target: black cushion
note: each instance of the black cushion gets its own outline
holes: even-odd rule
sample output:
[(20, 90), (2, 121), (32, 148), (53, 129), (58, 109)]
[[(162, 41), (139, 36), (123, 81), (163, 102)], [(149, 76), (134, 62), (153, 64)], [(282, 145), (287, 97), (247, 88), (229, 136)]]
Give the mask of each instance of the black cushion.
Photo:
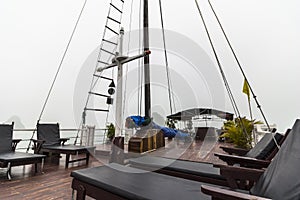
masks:
[(46, 156), (44, 155), (35, 154), (20, 152), (9, 152), (7, 153), (0, 153), (0, 161), (3, 162), (10, 162), (19, 161), (32, 160), (40, 158), (44, 158)]
[(74, 151), (89, 150), (91, 151), (95, 149), (95, 147), (93, 146), (86, 146), (70, 145), (56, 145), (52, 146), (47, 146), (42, 148), (45, 149), (59, 151)]
[(167, 170), (179, 172), (198, 176), (205, 177), (213, 178), (214, 179), (225, 180), (225, 178), (224, 177), (220, 175), (220, 169), (218, 168), (213, 167), (213, 164), (198, 162), (171, 159), (167, 158), (148, 156), (141, 156), (143, 157), (129, 159), (129, 163), (134, 165), (134, 164), (153, 168), (153, 170), (161, 169), (162, 168)]
[[(248, 157), (260, 159), (266, 159), (269, 154), (276, 148), (276, 145), (273, 139), (273, 133), (266, 133), (263, 137), (246, 155)], [(281, 133), (276, 133), (274, 136), (277, 143), (283, 138), (283, 135), (279, 134)]]
[(43, 148), (44, 146), (55, 145), (60, 145), (60, 139), (59, 124), (57, 123), (55, 124), (37, 124), (37, 139), (45, 141), (45, 143), (43, 144)]
[(13, 124), (0, 124), (0, 153), (7, 152), (11, 152), (12, 150), (12, 140), (13, 128)]
[(276, 155), (267, 169), (256, 184), (251, 190), (252, 194), (279, 200), (300, 200), (300, 180), (299, 176), (300, 156), (300, 120), (298, 119), (295, 123), (293, 127), (282, 146)]
[(201, 192), (201, 187), (202, 183), (198, 182), (150, 172), (133, 168), (127, 167), (113, 163), (104, 166), (80, 170), (71, 172), (71, 176), (81, 181), (105, 190), (112, 193), (128, 199), (158, 199), (169, 200), (180, 199), (189, 200), (193, 199), (202, 200), (210, 199), (211, 198)]

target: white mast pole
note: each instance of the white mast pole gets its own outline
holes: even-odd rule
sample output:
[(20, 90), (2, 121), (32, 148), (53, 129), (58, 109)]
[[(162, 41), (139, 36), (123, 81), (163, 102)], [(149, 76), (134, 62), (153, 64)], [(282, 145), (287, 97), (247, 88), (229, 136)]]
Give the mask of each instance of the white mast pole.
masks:
[[(123, 109), (123, 78), (122, 80), (123, 74), (123, 64), (120, 62), (117, 63), (118, 68), (117, 81), (116, 103), (116, 110), (115, 115), (116, 119), (115, 130), (115, 137), (121, 136), (122, 135)], [(120, 31), (120, 32), (119, 53), (115, 53), (118, 54), (117, 56), (123, 56), (123, 44), (124, 32), (124, 28), (122, 27)]]

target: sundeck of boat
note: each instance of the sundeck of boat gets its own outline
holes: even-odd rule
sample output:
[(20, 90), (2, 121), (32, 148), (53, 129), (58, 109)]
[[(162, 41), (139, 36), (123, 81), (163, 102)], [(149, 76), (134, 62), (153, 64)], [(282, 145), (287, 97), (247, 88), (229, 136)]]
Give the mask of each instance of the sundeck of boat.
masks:
[[(162, 40), (165, 63), (167, 103), (169, 107), (164, 120), (168, 120), (168, 127), (155, 122), (159, 118), (153, 118), (152, 104), (154, 99), (153, 94), (152, 69), (150, 60), (153, 53), (151, 51), (149, 18), (148, 13), (148, 0), (143, 1), (143, 31), (143, 42), (138, 46), (139, 52), (132, 56), (131, 49), (124, 50), (124, 39), (128, 40), (128, 47), (130, 47), (130, 36), (126, 36), (122, 25), (123, 5), (126, 1), (120, 0), (111, 0), (101, 43), (93, 76), (86, 103), (83, 108), (82, 117), (79, 128), (66, 130), (76, 130), (73, 140), (67, 145), (67, 139), (61, 137), (58, 122), (42, 124), (42, 115), (64, 59), (64, 56), (61, 61), (42, 110), (37, 122), (37, 128), (29, 129), (34, 133), (24, 141), (28, 143), (15, 151), (27, 151), (23, 154), (39, 157), (33, 161), (36, 168), (30, 165), (18, 166), (24, 164), (29, 164), (25, 158), (18, 158), (16, 166), (11, 169), (12, 161), (6, 158), (0, 158), (0, 164), (4, 167), (8, 166), (8, 170), (2, 170), (0, 174), (0, 199), (67, 199), (74, 198), (83, 199), (92, 197), (98, 199), (173, 199), (177, 198), (196, 199), (209, 199), (210, 190), (212, 186), (219, 185), (248, 190), (257, 182), (264, 186), (263, 178), (270, 180), (268, 170), (276, 170), (272, 160), (287, 137), (271, 133), (271, 128), (252, 88), (211, 3), (209, 2), (210, 7), (231, 50), (238, 65), (244, 80), (243, 92), (247, 95), (252, 126), (254, 122), (249, 98), (253, 97), (266, 127), (266, 136), (251, 150), (247, 153), (243, 150), (246, 155), (251, 155), (241, 164), (236, 160), (241, 159), (236, 155), (225, 161), (230, 165), (239, 164), (244, 167), (255, 168), (251, 175), (245, 175), (246, 180), (228, 176), (229, 172), (232, 168), (216, 156), (222, 157), (221, 145), (231, 148), (233, 144), (217, 140), (219, 135), (227, 130), (220, 129), (226, 120), (234, 121), (234, 116), (242, 128), (241, 134), (248, 134), (247, 130), (229, 83), (225, 74), (205, 19), (198, 2), (195, 0), (195, 7), (199, 14), (220, 73), (235, 114), (219, 109), (223, 106), (204, 108), (198, 101), (196, 106), (184, 105), (181, 111), (177, 108), (181, 102), (175, 99), (171, 69), (168, 62), (167, 40), (161, 0), (159, 4), (162, 30)], [(129, 107), (126, 84), (128, 85), (125, 65), (132, 62), (141, 63), (138, 67), (138, 91), (136, 97), (136, 110), (125, 111), (126, 106)], [(297, 133), (300, 126), (298, 120), (288, 137), (288, 144), (292, 143), (291, 138), (298, 140)], [(96, 127), (92, 124), (99, 112), (105, 127)], [(92, 97), (101, 98), (101, 108), (95, 107)], [(74, 34), (76, 30), (87, 1), (85, 1), (74, 29)], [(250, 169), (233, 167), (239, 175)], [(258, 195), (265, 194), (263, 190), (254, 186), (253, 190)], [(108, 131), (113, 131), (112, 141), (107, 138)], [(212, 120), (222, 124), (217, 128), (213, 127)], [(286, 144), (278, 154), (282, 157), (282, 152), (287, 150)], [(206, 183), (212, 185), (202, 187), (205, 194), (200, 191), (201, 186)], [(159, 103), (162, 99), (156, 94), (155, 100)], [(102, 134), (100, 138), (96, 133), (99, 129)], [(207, 171), (198, 169), (201, 164)], [(72, 34), (64, 55), (74, 35)], [(25, 131), (25, 129), (15, 129), (14, 131)], [(239, 151), (235, 149), (229, 152), (235, 153)], [(41, 171), (35, 170), (39, 164)], [(204, 122), (204, 128), (198, 125)], [(90, 113), (97, 113), (90, 118)], [(220, 195), (215, 199), (223, 199)], [(148, 186), (143, 188), (143, 182)], [(153, 166), (160, 169), (151, 169)], [(266, 197), (273, 196), (268, 193)], [(165, 166), (159, 166), (162, 162)], [(281, 160), (277, 157), (276, 162)], [(165, 184), (166, 189), (161, 187)]]

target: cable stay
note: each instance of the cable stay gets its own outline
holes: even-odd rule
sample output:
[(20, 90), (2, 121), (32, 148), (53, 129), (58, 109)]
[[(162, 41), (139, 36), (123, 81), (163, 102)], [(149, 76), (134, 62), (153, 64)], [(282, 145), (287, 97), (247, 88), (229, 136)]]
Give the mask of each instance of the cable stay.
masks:
[(262, 110), (261, 106), (258, 101), (256, 96), (248, 80), (244, 71), (236, 54), (230, 42), (220, 21), (210, 1), (211, 0), (208, 0), (210, 6), (219, 25), (226, 40), (237, 63), (241, 72), (247, 83), (255, 101), (260, 111), (269, 130), (270, 132), (271, 130), (271, 129), (263, 111)]
[(164, 52), (165, 59), (166, 71), (167, 79), (168, 91), (169, 99), (170, 113), (173, 114), (173, 106), (175, 111), (176, 112), (175, 102), (174, 100), (174, 96), (172, 94), (172, 84), (170, 74), (168, 59), (167, 53), (166, 40), (164, 24), (163, 15), (162, 5), (161, 0), (159, 0), (160, 14), (161, 20), (162, 34), (163, 38)]
[[(253, 89), (250, 84), (245, 73), (239, 60), (235, 52), (227, 35), (219, 19), (219, 18), (216, 13), (215, 10), (212, 5), (210, 1), (211, 0), (208, 0), (208, 2), (213, 13), (218, 23), (221, 30), (232, 53), (239, 68), (245, 80), (246, 84), (248, 84), (249, 89), (258, 108), (267, 126), (269, 131), (272, 132), (272, 131), (264, 113), (261, 107), (261, 106), (258, 101)], [(273, 139), (277, 147), (280, 148), (276, 140), (273, 135)]]
[[(126, 69), (125, 76), (124, 87), (123, 100), (122, 104), (123, 104), (122, 112), (122, 116), (126, 115), (125, 114), (125, 110), (127, 97), (126, 93), (127, 94), (126, 90), (127, 90), (128, 73), (128, 68), (129, 64), (128, 62), (125, 66), (125, 71)], [(129, 31), (128, 29), (129, 37), (127, 47), (127, 58), (129, 55), (131, 39), (132, 25), (133, 9), (133, 4), (134, 6), (133, 2), (135, 1), (131, 0), (130, 16), (129, 25)], [(123, 127), (123, 123), (124, 119), (119, 126)]]
[[(47, 104), (51, 94), (56, 81), (60, 71), (61, 71), (61, 69), (70, 45), (72, 41), (74, 35), (80, 20), (85, 7), (87, 2), (87, 0), (85, 0), (82, 7), (76, 22), (73, 29), (66, 47), (59, 64), (55, 75), (51, 85), (44, 103), (40, 114), (38, 118), (37, 123), (39, 123), (41, 119)], [(31, 141), (33, 138), (35, 134), (35, 129), (33, 132), (26, 151), (28, 153), (29, 150), (31, 145)]]
[(215, 58), (219, 68), (222, 78), (224, 82), (225, 87), (229, 96), (229, 98), (235, 113), (239, 120), (243, 129), (244, 134), (246, 134), (247, 133), (240, 114), (237, 104), (234, 98), (233, 94), (231, 90), (228, 82), (224, 71), (221, 64), (220, 60), (213, 43), (207, 26), (201, 10), (197, 0), (195, 0), (196, 6), (200, 15), (201, 19), (205, 29), (207, 35)]

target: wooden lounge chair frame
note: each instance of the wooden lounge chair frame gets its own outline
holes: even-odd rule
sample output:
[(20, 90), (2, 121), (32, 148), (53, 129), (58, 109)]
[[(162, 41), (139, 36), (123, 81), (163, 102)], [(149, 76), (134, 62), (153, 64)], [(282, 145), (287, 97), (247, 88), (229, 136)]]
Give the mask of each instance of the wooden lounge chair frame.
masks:
[[(215, 153), (214, 155), (218, 157), (229, 165), (239, 164), (240, 166), (244, 167), (255, 168), (259, 169), (268, 167), (268, 166), (278, 151), (277, 145), (276, 147), (274, 144), (274, 147), (267, 155), (264, 159), (260, 159), (244, 156), (234, 155), (230, 155), (233, 154), (238, 154), (236, 153), (240, 150), (237, 148), (224, 148), (227, 150), (232, 153), (228, 155), (228, 154)], [(290, 131), (290, 129), (288, 129), (282, 138), (278, 141), (277, 142), (279, 146), (281, 146), (285, 140), (288, 135)], [(241, 153), (244, 154), (244, 153), (246, 152)]]
[[(299, 187), (298, 168), (300, 161), (298, 156), (300, 151), (299, 145), (300, 137), (300, 120), (298, 119), (292, 129), (293, 134), (288, 134), (290, 135), (282, 146), (278, 153), (266, 171), (261, 175), (259, 179), (251, 190), (251, 194), (247, 194), (236, 191), (233, 191), (228, 189), (205, 185), (201, 186), (201, 191), (206, 194), (212, 196), (212, 199), (219, 200), (247, 200), (245, 199), (254, 200), (252, 199), (264, 200), (269, 198), (280, 199), (299, 199)], [(238, 180), (231, 172), (231, 180), (233, 184)], [(234, 166), (229, 166), (229, 168), (234, 168)]]
[[(11, 168), (14, 166), (26, 165), (30, 164), (34, 164), (35, 168), (35, 173), (39, 172), (38, 171), (38, 164), (41, 164), (40, 171), (42, 171), (43, 166), (43, 162), (45, 157), (44, 155), (30, 154), (32, 153), (17, 152), (15, 151), (18, 143), (22, 140), (20, 139), (10, 139), (9, 144), (11, 141), (11, 149), (8, 148), (7, 150), (0, 153), (0, 167), (3, 168), (7, 168), (7, 170), (6, 175), (9, 180), (11, 180)], [(1, 126), (6, 126), (7, 132), (3, 134), (6, 135), (6, 139), (12, 138), (13, 128), (14, 123), (10, 124), (12, 125), (0, 125)], [(1, 137), (1, 133), (0, 131), (0, 135)]]
[[(37, 132), (38, 138), (41, 137), (39, 132), (41, 127), (43, 126), (45, 127), (49, 126), (55, 129), (56, 130), (50, 134), (58, 134), (57, 143), (54, 145), (47, 145), (47, 141), (45, 138), (41, 139), (37, 139), (37, 140), (33, 139), (34, 149), (35, 153), (45, 154), (55, 154), (53, 155), (65, 154), (66, 156), (65, 164), (65, 168), (68, 168), (69, 164), (72, 163), (81, 161), (85, 161), (85, 164), (88, 165), (91, 152), (93, 152), (95, 148), (94, 146), (87, 146), (89, 147), (74, 145), (68, 145), (64, 144), (70, 139), (68, 138), (60, 138), (59, 129), (59, 124), (57, 123), (55, 124), (37, 124)], [(80, 154), (85, 154), (85, 157), (76, 159), (70, 160), (71, 155), (77, 155)]]

